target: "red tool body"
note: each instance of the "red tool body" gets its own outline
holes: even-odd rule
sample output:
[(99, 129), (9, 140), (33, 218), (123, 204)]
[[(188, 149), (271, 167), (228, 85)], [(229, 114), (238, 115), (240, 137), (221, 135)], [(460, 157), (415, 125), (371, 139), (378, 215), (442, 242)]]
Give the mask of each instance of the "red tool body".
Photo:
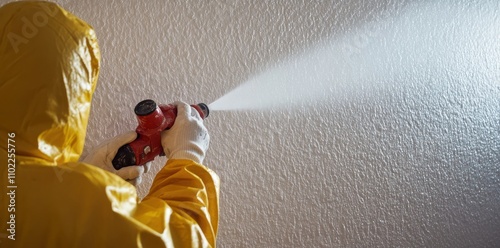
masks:
[[(134, 165), (142, 165), (153, 160), (156, 156), (165, 156), (161, 142), (161, 132), (170, 129), (174, 124), (177, 114), (177, 109), (175, 105), (169, 104), (161, 104), (158, 106), (153, 100), (149, 100), (140, 101), (136, 106), (134, 110), (138, 123), (136, 130), (138, 137), (134, 141), (119, 148), (117, 153), (112, 161), (114, 168), (118, 170), (123, 167)], [(202, 119), (207, 118), (209, 111), (207, 105), (203, 103), (198, 104), (190, 106), (198, 111)]]

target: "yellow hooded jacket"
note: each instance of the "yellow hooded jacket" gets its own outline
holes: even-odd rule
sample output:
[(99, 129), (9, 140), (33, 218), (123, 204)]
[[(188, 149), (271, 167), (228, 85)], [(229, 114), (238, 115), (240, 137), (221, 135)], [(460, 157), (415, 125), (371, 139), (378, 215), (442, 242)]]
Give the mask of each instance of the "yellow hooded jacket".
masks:
[(188, 160), (169, 160), (155, 178), (149, 193), (142, 201), (138, 200), (135, 188), (117, 176), (94, 166), (78, 162), (84, 143), (89, 110), (99, 71), (100, 55), (95, 33), (89, 25), (55, 4), (44, 2), (15, 2), (0, 7), (0, 162), (1, 166), (0, 205), (0, 247), (215, 247), (218, 223), (218, 177), (204, 166)]

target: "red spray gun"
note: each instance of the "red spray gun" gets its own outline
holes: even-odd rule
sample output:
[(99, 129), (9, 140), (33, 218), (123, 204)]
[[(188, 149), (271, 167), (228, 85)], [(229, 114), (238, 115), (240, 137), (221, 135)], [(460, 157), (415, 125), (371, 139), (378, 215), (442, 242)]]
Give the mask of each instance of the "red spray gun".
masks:
[[(134, 111), (138, 121), (138, 127), (136, 128), (137, 136), (136, 140), (119, 148), (117, 153), (112, 161), (113, 166), (117, 170), (125, 166), (136, 165), (142, 165), (153, 160), (158, 155), (163, 156), (165, 155), (161, 144), (161, 132), (171, 128), (174, 124), (177, 113), (177, 107), (171, 104), (166, 105), (162, 104), (158, 105), (152, 100), (148, 99), (140, 102), (136, 105)], [(197, 110), (203, 120), (209, 115), (209, 110), (207, 105), (203, 103), (190, 106)]]

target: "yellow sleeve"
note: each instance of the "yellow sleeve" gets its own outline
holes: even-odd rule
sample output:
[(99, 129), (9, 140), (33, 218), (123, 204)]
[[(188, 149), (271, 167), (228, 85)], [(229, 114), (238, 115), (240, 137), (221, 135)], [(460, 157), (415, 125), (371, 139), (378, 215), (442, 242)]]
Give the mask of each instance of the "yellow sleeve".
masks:
[(164, 167), (156, 176), (154, 180), (149, 193), (138, 205), (133, 217), (162, 235), (163, 239), (167, 241), (172, 245), (176, 247), (215, 247), (218, 224), (218, 202), (219, 180), (218, 176), (209, 169), (204, 166), (189, 160), (169, 160)]

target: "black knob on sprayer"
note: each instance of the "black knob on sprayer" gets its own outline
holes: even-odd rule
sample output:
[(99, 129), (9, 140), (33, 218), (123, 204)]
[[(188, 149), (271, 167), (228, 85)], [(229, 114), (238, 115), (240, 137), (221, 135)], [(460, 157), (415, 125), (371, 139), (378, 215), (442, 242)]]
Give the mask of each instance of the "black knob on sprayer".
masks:
[(150, 99), (148, 99), (140, 102), (135, 106), (134, 111), (136, 115), (140, 116), (144, 116), (148, 115), (152, 113), (156, 110), (157, 106), (156, 102)]

